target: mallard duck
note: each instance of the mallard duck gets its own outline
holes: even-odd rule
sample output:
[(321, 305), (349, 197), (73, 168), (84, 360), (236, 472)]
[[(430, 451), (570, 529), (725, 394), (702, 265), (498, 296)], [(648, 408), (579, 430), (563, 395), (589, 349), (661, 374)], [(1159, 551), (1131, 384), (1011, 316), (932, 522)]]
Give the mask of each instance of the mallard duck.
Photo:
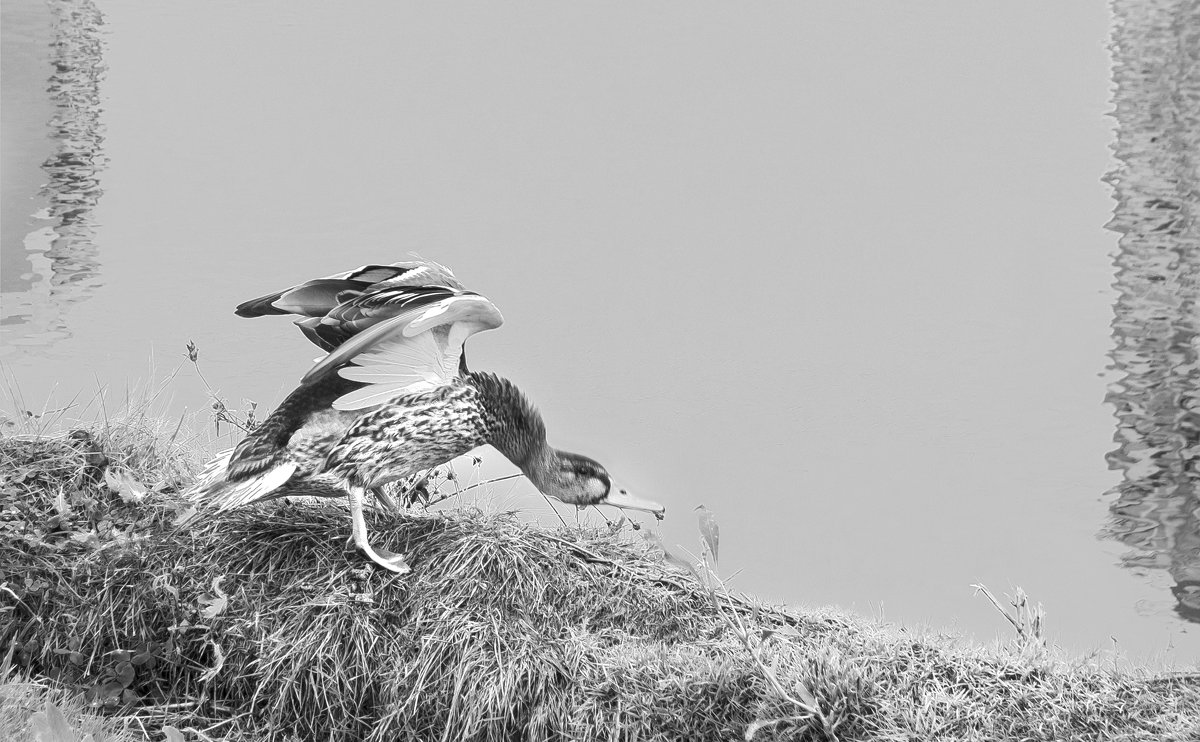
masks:
[[(434, 261), (417, 258), (388, 264), (368, 264), (355, 269), (312, 280), (241, 303), (235, 309), (235, 315), (250, 318), (272, 315), (298, 315), (302, 318), (294, 322), (308, 339), (324, 350), (331, 351), (347, 339), (403, 310), (391, 288), (425, 286), (465, 289), (449, 268)], [(401, 488), (406, 500), (419, 499), (428, 495), (425, 485), (429, 474), (425, 473), (413, 475)], [(382, 486), (371, 489), (377, 502), (394, 511), (402, 510)], [(461, 371), (466, 371), (465, 353), (460, 357)]]
[(382, 319), (345, 338), (314, 366), (275, 411), (228, 455), (213, 462), (192, 492), (195, 500), (223, 510), (266, 499), (293, 486), (320, 483), (346, 490), (349, 503), (353, 541), (372, 561), (398, 574), (409, 571), (403, 556), (373, 548), (368, 539), (362, 504), (365, 491), (445, 463), (481, 445), (490, 444), (516, 465), (542, 493), (581, 507), (604, 504), (649, 512), (661, 518), (665, 508), (657, 503), (635, 497), (615, 484), (603, 466), (589, 457), (550, 447), (542, 417), (513, 383), (494, 374), (468, 371), (461, 362), (464, 342), (474, 333), (498, 327), (504, 320), (494, 305), (480, 294), (447, 285), (386, 286), (350, 298), (345, 304), (370, 304)]

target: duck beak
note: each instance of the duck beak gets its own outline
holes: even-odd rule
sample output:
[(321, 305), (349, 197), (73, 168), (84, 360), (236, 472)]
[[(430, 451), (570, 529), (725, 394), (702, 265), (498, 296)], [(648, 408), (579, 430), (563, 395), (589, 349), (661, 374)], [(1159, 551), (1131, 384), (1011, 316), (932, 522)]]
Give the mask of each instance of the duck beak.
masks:
[(655, 502), (639, 498), (633, 496), (623, 487), (614, 482), (610, 486), (609, 494), (597, 503), (609, 505), (624, 509), (636, 510), (651, 513), (659, 520), (664, 519), (665, 507)]

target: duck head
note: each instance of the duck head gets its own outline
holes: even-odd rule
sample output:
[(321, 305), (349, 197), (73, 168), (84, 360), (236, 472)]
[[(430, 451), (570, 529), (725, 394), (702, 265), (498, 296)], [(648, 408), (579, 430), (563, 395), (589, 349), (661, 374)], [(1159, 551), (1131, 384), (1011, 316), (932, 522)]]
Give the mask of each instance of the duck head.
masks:
[(487, 441), (520, 469), (543, 494), (580, 507), (591, 505), (606, 505), (649, 512), (662, 520), (665, 509), (661, 504), (632, 496), (628, 491), (615, 484), (603, 466), (589, 457), (556, 449), (547, 444), (545, 425), (540, 415), (524, 395), (509, 381), (493, 374), (482, 372), (465, 372), (462, 378), (479, 393), (479, 404), (489, 422)]
[(542, 493), (581, 508), (591, 505), (609, 505), (624, 509), (637, 510), (652, 513), (659, 519), (664, 518), (665, 508), (658, 503), (633, 496), (625, 489), (616, 484), (603, 466), (587, 456), (568, 452), (555, 450), (542, 465), (528, 472), (528, 476)]

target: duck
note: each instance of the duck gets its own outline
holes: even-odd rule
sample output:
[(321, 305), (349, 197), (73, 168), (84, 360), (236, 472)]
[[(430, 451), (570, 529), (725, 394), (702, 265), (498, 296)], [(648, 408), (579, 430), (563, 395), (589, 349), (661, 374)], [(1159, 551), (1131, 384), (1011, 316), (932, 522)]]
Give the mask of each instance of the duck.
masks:
[[(226, 510), (277, 497), (297, 489), (344, 491), (348, 500), (354, 545), (378, 566), (401, 575), (411, 570), (405, 557), (371, 545), (363, 512), (364, 493), (440, 465), (488, 443), (519, 468), (541, 493), (577, 507), (607, 505), (664, 516), (664, 506), (635, 496), (615, 482), (605, 467), (591, 457), (551, 447), (542, 415), (514, 383), (493, 373), (468, 370), (464, 361), (464, 344), (471, 335), (501, 326), (503, 317), (491, 301), (442, 274), (428, 273), (429, 283), (399, 283), (375, 266), (365, 266), (366, 272), (338, 274), (248, 302), (256, 312), (266, 305), (278, 313), (302, 314), (301, 329), (314, 343), (332, 345), (270, 416), (228, 453), (211, 462), (189, 494), (199, 507)], [(359, 316), (372, 321), (325, 336), (316, 326), (338, 328), (342, 317)], [(365, 286), (337, 282), (364, 282), (385, 276)], [(318, 314), (329, 301), (337, 301), (333, 308)]]

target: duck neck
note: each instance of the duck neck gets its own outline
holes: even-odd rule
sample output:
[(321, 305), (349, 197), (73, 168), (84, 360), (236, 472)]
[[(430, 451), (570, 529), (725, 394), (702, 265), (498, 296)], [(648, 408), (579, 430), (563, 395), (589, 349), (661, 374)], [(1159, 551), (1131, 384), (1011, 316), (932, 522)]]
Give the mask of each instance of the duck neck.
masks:
[(487, 428), (487, 442), (522, 470), (540, 490), (545, 473), (552, 470), (551, 464), (557, 452), (547, 444), (545, 426), (540, 414), (512, 382), (490, 373), (468, 372), (464, 379), (475, 388), (479, 394)]

